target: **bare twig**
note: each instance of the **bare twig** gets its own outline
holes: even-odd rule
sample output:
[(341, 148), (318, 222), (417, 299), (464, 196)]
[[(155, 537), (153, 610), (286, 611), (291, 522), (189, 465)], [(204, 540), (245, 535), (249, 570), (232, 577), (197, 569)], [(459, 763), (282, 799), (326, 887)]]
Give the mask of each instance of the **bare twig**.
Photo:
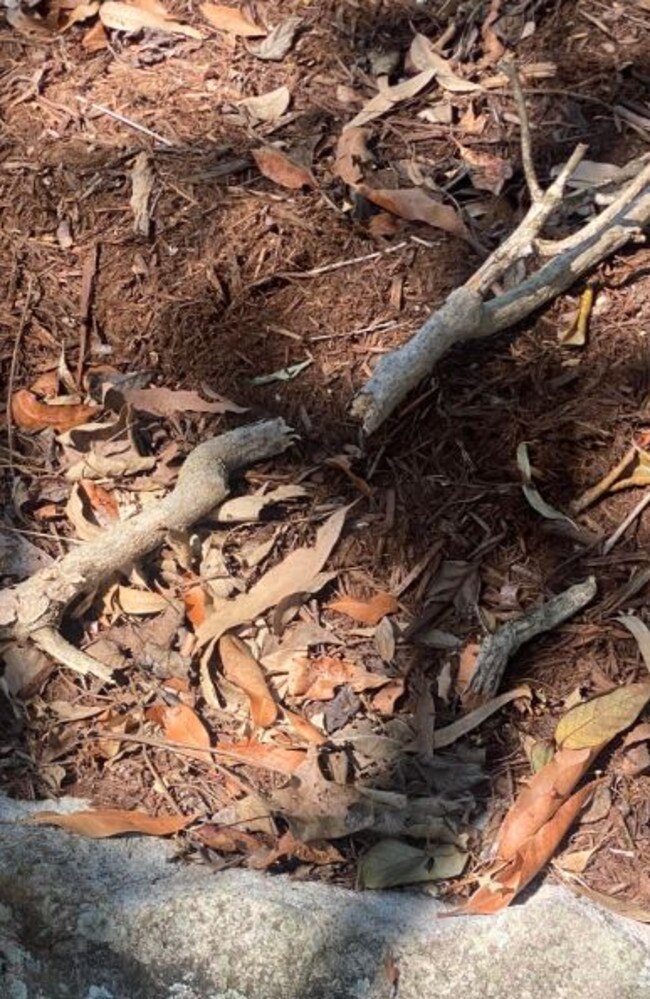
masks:
[(637, 453), (637, 448), (632, 445), (618, 463), (600, 480), (593, 486), (588, 489), (571, 504), (571, 508), (574, 513), (580, 513), (595, 502), (609, 490), (635, 458)]
[(12, 351), (7, 390), (7, 411), (6, 415), (7, 427), (8, 461), (12, 483), (15, 478), (14, 453), (12, 402), (20, 348), (31, 300), (33, 284), (33, 275), (29, 274), (22, 312)]
[(531, 143), (530, 124), (526, 103), (519, 74), (514, 59), (504, 59), (499, 66), (509, 79), (512, 88), (520, 124), (520, 137), (523, 168), (532, 203), (541, 201), (543, 192), (538, 180), (533, 160)]
[(174, 148), (175, 144), (158, 133), (118, 113), (103, 105), (93, 102), (86, 101), (83, 97), (78, 96), (77, 100), (91, 108), (102, 113), (123, 124), (135, 130), (152, 138), (161, 144), (169, 148)]
[(628, 515), (606, 541), (603, 546), (603, 554), (608, 554), (616, 544), (628, 528), (641, 514), (650, 503), (650, 492), (647, 492), (645, 496), (639, 501)]

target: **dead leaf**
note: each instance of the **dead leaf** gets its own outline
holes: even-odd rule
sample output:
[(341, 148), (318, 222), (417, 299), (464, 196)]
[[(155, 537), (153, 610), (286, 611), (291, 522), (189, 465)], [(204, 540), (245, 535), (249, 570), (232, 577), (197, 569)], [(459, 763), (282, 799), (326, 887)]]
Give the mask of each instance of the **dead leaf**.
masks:
[(153, 836), (167, 836), (178, 832), (185, 828), (194, 820), (194, 816), (151, 816), (143, 812), (114, 809), (98, 809), (68, 813), (45, 811), (37, 813), (27, 820), (29, 824), (53, 825), (82, 836), (94, 839), (105, 838), (128, 833), (136, 833)]
[(584, 850), (568, 852), (563, 854), (554, 861), (554, 865), (563, 871), (574, 873), (583, 873), (586, 869), (597, 847), (594, 847)]
[(327, 742), (327, 737), (315, 724), (299, 715), (283, 707), (282, 712), (283, 718), (287, 721), (294, 732), (302, 739), (310, 744), (319, 746)]
[(363, 181), (363, 164), (372, 162), (373, 158), (367, 146), (370, 131), (359, 127), (348, 126), (342, 132), (337, 142), (334, 172), (348, 185), (355, 186)]
[(460, 654), (458, 671), (456, 679), (456, 687), (457, 693), (462, 694), (467, 688), (474, 673), (480, 648), (479, 643), (468, 643), (462, 650)]
[(186, 411), (216, 414), (223, 414), (228, 412), (243, 413), (247, 410), (224, 398), (213, 401), (208, 401), (202, 398), (197, 392), (186, 390), (173, 390), (163, 387), (122, 389), (122, 395), (126, 401), (132, 405), (134, 409), (162, 417), (169, 418)]
[(37, 684), (51, 673), (54, 667), (51, 660), (33, 644), (23, 646), (13, 643), (5, 644), (1, 651), (0, 656), (4, 663), (4, 671), (0, 680), (0, 684), (4, 684), (10, 695), (17, 697), (27, 697)]
[(319, 866), (335, 864), (344, 862), (344, 858), (334, 845), (323, 841), (313, 841), (309, 843), (302, 842), (295, 837), (291, 831), (287, 830), (278, 841), (275, 851), (276, 857), (286, 856), (294, 857), (303, 863), (314, 864)]
[(92, 0), (92, 2), (84, 3), (79, 3), (66, 13), (67, 14), (59, 29), (61, 33), (65, 32), (73, 25), (84, 21), (95, 16), (98, 12), (100, 4), (97, 0)]
[(271, 837), (256, 835), (236, 827), (222, 826), (214, 824), (205, 824), (196, 829), (194, 833), (202, 845), (210, 849), (224, 853), (236, 853), (249, 854), (255, 852), (262, 846), (271, 846)]
[(418, 94), (434, 79), (436, 72), (432, 69), (428, 69), (412, 77), (407, 79), (394, 86), (384, 88), (368, 102), (346, 127), (360, 127), (390, 111), (396, 104), (412, 98)]
[(479, 190), (486, 190), (496, 195), (500, 194), (506, 181), (513, 176), (513, 167), (509, 160), (488, 152), (467, 147), (457, 143), (463, 160), (468, 167), (473, 186)]
[(437, 81), (444, 90), (457, 93), (465, 93), (482, 90), (480, 85), (463, 79), (453, 72), (450, 63), (436, 52), (431, 43), (424, 35), (416, 34), (412, 42), (409, 52), (409, 57), (415, 68), (421, 71), (433, 71)]
[(206, 614), (206, 608), (211, 602), (202, 586), (198, 585), (186, 591), (183, 596), (187, 616), (194, 628), (198, 627), (205, 620)]
[(151, 161), (147, 153), (142, 152), (136, 156), (132, 166), (131, 175), (132, 192), (130, 202), (130, 206), (134, 216), (134, 234), (149, 237), (151, 226), (151, 221), (149, 213), (149, 202), (153, 186), (154, 176)]
[(522, 698), (531, 698), (531, 690), (526, 686), (521, 686), (496, 697), (475, 710), (470, 712), (455, 722), (443, 728), (436, 730), (434, 734), (434, 748), (439, 749), (450, 745), (454, 742), (479, 726), (488, 718), (498, 710), (515, 699)]
[(613, 738), (633, 723), (650, 699), (650, 683), (646, 682), (619, 687), (612, 691), (578, 705), (565, 714), (558, 724), (555, 731), (555, 741), (560, 748), (566, 750), (579, 750), (604, 746)]
[(590, 899), (594, 903), (624, 917), (643, 923), (650, 923), (650, 910), (644, 908), (638, 904), (623, 898), (613, 897), (592, 889), (578, 881), (571, 881), (570, 886), (576, 893)]
[(372, 706), (375, 711), (384, 716), (391, 716), (394, 714), (396, 702), (403, 696), (405, 688), (405, 684), (403, 679), (391, 679), (385, 686), (372, 696)]
[(268, 492), (238, 497), (227, 500), (218, 508), (213, 516), (219, 523), (252, 523), (258, 521), (262, 512), (266, 507), (285, 502), (292, 499), (299, 499), (309, 495), (304, 487), (297, 485), (282, 485)]
[(435, 201), (419, 188), (408, 188), (391, 190), (385, 189), (374, 189), (365, 184), (358, 185), (358, 191), (363, 197), (387, 211), (406, 220), (420, 222), (450, 233), (471, 242), (471, 235), (457, 211), (452, 207)]
[(395, 656), (396, 644), (394, 626), (387, 617), (383, 617), (376, 627), (374, 637), (374, 644), (380, 656), (385, 663), (391, 663)]
[(404, 885), (449, 879), (460, 876), (465, 868), (469, 855), (452, 844), (438, 844), (427, 850), (415, 847), (400, 840), (392, 839), (384, 839), (371, 848), (361, 859), (358, 871), (359, 884), (361, 888), (374, 890), (394, 888)]
[(239, 9), (211, 3), (204, 3), (199, 7), (202, 14), (211, 25), (221, 31), (240, 37), (262, 37), (267, 34), (266, 30), (253, 22), (243, 15)]
[(483, 59), (484, 64), (488, 66), (498, 62), (504, 54), (505, 48), (495, 33), (493, 26), (500, 16), (502, 0), (491, 0), (488, 12), (481, 27), (481, 35), (483, 43), (483, 50), (484, 54)]
[(246, 694), (249, 699), (252, 719), (255, 725), (265, 729), (274, 723), (278, 715), (278, 708), (270, 691), (263, 671), (244, 642), (234, 636), (227, 634), (222, 636), (219, 642), (219, 652), (225, 677)]
[(391, 593), (379, 592), (366, 602), (346, 595), (328, 604), (326, 608), (347, 616), (361, 623), (372, 627), (377, 625), (386, 615), (396, 613), (399, 607), (397, 599)]
[(239, 101), (238, 104), (246, 109), (252, 117), (259, 121), (270, 122), (275, 122), (282, 117), (287, 110), (291, 101), (291, 95), (289, 89), (285, 84), (274, 90)]
[(197, 631), (198, 642), (202, 646), (239, 626), (252, 620), (295, 592), (297, 583), (305, 593), (314, 579), (318, 576), (338, 541), (347, 514), (348, 506), (335, 511), (318, 530), (315, 545), (311, 548), (304, 547), (294, 550), (280, 563), (267, 572), (247, 593), (239, 595), (214, 611)]
[(292, 664), (288, 680), (288, 692), (292, 696), (308, 700), (326, 701), (333, 699), (338, 688), (348, 684), (356, 694), (382, 687), (389, 683), (390, 678), (367, 670), (359, 665), (329, 656), (322, 656), (312, 660), (304, 658)]
[(275, 147), (269, 146), (251, 151), (261, 175), (285, 188), (296, 190), (306, 187), (317, 189), (317, 182), (310, 170), (295, 161)]
[(79, 404), (64, 405), (50, 404), (38, 401), (33, 393), (28, 390), (20, 389), (13, 394), (11, 402), (11, 410), (13, 422), (18, 429), (39, 431), (48, 428), (63, 432), (92, 420), (102, 410), (95, 406)]
[(89, 52), (96, 52), (107, 48), (109, 44), (109, 39), (105, 27), (99, 19), (84, 35), (81, 43), (83, 48)]
[(147, 29), (170, 33), (177, 33), (193, 39), (202, 40), (204, 36), (196, 29), (190, 26), (174, 20), (169, 16), (154, 12), (138, 6), (134, 3), (127, 3), (120, 0), (103, 0), (99, 9), (100, 19), (104, 26), (113, 30), (132, 32)]
[(66, 516), (74, 528), (77, 537), (84, 541), (91, 541), (101, 535), (105, 529), (98, 521), (86, 486), (94, 484), (83, 480), (74, 484), (65, 509)]
[(543, 517), (550, 520), (557, 520), (565, 523), (574, 531), (579, 531), (578, 527), (570, 518), (553, 507), (544, 500), (532, 479), (532, 469), (529, 458), (527, 444), (523, 442), (517, 446), (517, 464), (522, 476), (522, 490), (526, 499), (532, 508)]
[(252, 766), (289, 776), (293, 775), (305, 760), (306, 751), (302, 749), (284, 748), (271, 743), (262, 743), (251, 740), (246, 742), (229, 742), (220, 740), (217, 749), (227, 757)]
[(298, 17), (290, 17), (277, 25), (259, 45), (249, 47), (249, 51), (257, 58), (267, 61), (282, 61), (292, 48), (296, 35), (302, 23), (302, 19)]
[(117, 592), (118, 602), (123, 612), (128, 615), (138, 616), (161, 613), (170, 605), (170, 599), (162, 594), (148, 590), (142, 590), (125, 586), (119, 586)]
[(168, 740), (198, 750), (195, 757), (207, 763), (212, 763), (213, 758), (210, 752), (205, 752), (210, 746), (210, 737), (202, 721), (193, 709), (182, 703), (171, 705), (158, 705), (147, 711), (156, 722), (162, 726), (165, 735)]

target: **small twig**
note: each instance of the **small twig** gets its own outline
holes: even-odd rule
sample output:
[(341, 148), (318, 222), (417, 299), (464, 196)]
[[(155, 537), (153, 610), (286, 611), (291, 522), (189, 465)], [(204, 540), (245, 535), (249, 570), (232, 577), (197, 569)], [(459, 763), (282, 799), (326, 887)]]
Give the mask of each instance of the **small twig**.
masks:
[(14, 450), (12, 400), (17, 369), (18, 357), (31, 300), (33, 284), (33, 277), (31, 273), (28, 278), (26, 293), (20, 320), (13, 347), (8, 381), (7, 396), (7, 411), (6, 415), (7, 427), (8, 461), (12, 484), (15, 479)]
[(633, 509), (603, 545), (603, 554), (608, 554), (616, 544), (628, 528), (640, 515), (643, 511), (650, 503), (650, 491), (648, 491), (636, 505)]
[(340, 269), (340, 268), (370, 261), (403, 249), (409, 245), (409, 241), (406, 240), (399, 243), (369, 254), (332, 263), (306, 271), (301, 271), (283, 272), (275, 276), (287, 278), (309, 278)]
[(520, 77), (514, 59), (504, 59), (501, 64), (501, 68), (510, 81), (512, 88), (520, 124), (520, 138), (523, 168), (531, 199), (534, 203), (542, 200), (544, 193), (539, 183), (533, 161), (531, 140), (530, 125), (527, 108)]
[(71, 644), (57, 631), (53, 628), (42, 628), (31, 633), (31, 638), (35, 645), (57, 662), (63, 665), (82, 676), (93, 675), (104, 683), (111, 682), (113, 675), (113, 671)]
[(593, 486), (588, 489), (571, 504), (572, 511), (577, 514), (583, 511), (594, 503), (611, 488), (616, 481), (634, 459), (637, 453), (636, 447), (632, 446), (625, 454), (621, 460), (600, 480)]
[(81, 96), (77, 96), (77, 100), (82, 103), (135, 130), (152, 138), (168, 148), (174, 148), (176, 144), (152, 130), (118, 113), (103, 105), (94, 102), (90, 102)]

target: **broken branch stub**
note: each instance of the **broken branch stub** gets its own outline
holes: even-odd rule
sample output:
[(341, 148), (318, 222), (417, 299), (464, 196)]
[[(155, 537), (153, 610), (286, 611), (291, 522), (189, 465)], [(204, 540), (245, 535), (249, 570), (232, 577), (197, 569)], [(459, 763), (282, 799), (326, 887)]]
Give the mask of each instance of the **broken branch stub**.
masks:
[[(381, 358), (372, 375), (353, 400), (351, 413), (362, 421), (365, 433), (370, 434), (377, 430), (414, 388), (431, 373), (438, 360), (456, 343), (490, 336), (513, 326), (566, 290), (596, 265), (631, 240), (640, 237), (642, 228), (650, 222), (650, 165), (646, 165), (621, 191), (608, 207), (574, 234), (560, 241), (537, 241), (542, 226), (561, 202), (566, 182), (586, 151), (586, 146), (579, 146), (551, 186), (537, 198), (516, 230), (498, 247), (465, 284), (451, 293), (443, 304), (403, 346)], [(490, 290), (517, 262), (534, 254), (550, 258), (512, 289), (489, 299)]]
[(282, 452), (293, 443), (293, 433), (281, 418), (240, 428), (204, 442), (191, 452), (181, 469), (175, 487), (165, 498), (124, 522), (118, 522), (95, 540), (79, 546), (19, 584), (0, 592), (0, 640), (32, 641), (60, 662), (79, 673), (90, 673), (105, 681), (111, 677), (111, 671), (68, 643), (57, 630), (66, 608), (78, 597), (92, 592), (113, 574), (126, 568), (162, 544), (169, 530), (184, 531), (206, 515), (222, 502), (229, 490), (228, 476), (231, 471)]

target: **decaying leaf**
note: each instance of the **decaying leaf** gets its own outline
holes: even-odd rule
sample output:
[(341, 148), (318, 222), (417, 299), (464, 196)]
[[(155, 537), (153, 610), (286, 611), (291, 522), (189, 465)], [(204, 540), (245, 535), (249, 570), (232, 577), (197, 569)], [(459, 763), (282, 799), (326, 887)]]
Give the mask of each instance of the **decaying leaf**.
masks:
[(566, 523), (572, 530), (577, 532), (579, 528), (570, 518), (553, 507), (545, 501), (532, 481), (532, 469), (529, 458), (527, 444), (523, 442), (517, 446), (517, 464), (522, 476), (522, 490), (526, 499), (532, 508), (543, 517), (550, 520), (556, 520)]
[(274, 90), (239, 101), (239, 105), (245, 108), (255, 120), (267, 122), (276, 122), (288, 109), (291, 99), (291, 95), (289, 89), (285, 84)]
[(372, 706), (375, 711), (384, 716), (391, 716), (394, 712), (397, 701), (404, 695), (405, 687), (405, 683), (403, 679), (391, 679), (386, 685), (375, 693), (372, 698)]
[(613, 738), (633, 723), (650, 699), (650, 682), (625, 685), (578, 705), (565, 714), (558, 724), (555, 731), (555, 740), (558, 746), (565, 750), (580, 750), (604, 746)]
[(362, 666), (330, 656), (322, 656), (315, 659), (304, 658), (293, 663), (288, 680), (288, 691), (293, 696), (308, 700), (326, 701), (332, 699), (339, 688), (347, 684), (357, 693), (379, 688), (389, 683), (390, 678), (367, 670)]
[(287, 748), (270, 743), (263, 743), (252, 740), (245, 742), (228, 742), (220, 739), (217, 749), (227, 758), (256, 767), (289, 776), (293, 775), (304, 762), (306, 753), (304, 749)]
[(249, 51), (258, 58), (265, 61), (282, 61), (292, 48), (297, 33), (303, 21), (300, 17), (289, 17), (275, 27), (261, 43), (250, 47)]
[(171, 705), (162, 705), (156, 706), (148, 711), (154, 720), (160, 724), (167, 739), (171, 741), (197, 750), (196, 757), (206, 763), (211, 763), (213, 758), (210, 752), (205, 752), (210, 746), (210, 737), (202, 721), (193, 709), (182, 703)]
[(367, 889), (385, 889), (418, 883), (445, 880), (459, 876), (465, 868), (469, 855), (452, 844), (444, 843), (426, 850), (415, 847), (400, 840), (392, 839), (384, 839), (371, 848), (360, 860), (358, 877), (360, 887)]
[(121, 393), (125, 400), (137, 410), (168, 418), (185, 411), (215, 414), (223, 414), (228, 412), (243, 413), (246, 409), (222, 397), (211, 401), (204, 400), (197, 392), (186, 390), (172, 390), (165, 387), (153, 387), (149, 388), (124, 388)]
[(265, 729), (274, 723), (278, 715), (278, 708), (269, 689), (263, 670), (244, 642), (232, 635), (223, 635), (219, 642), (219, 652), (225, 677), (245, 693), (249, 699), (252, 719), (255, 725)]
[(387, 663), (391, 663), (395, 656), (396, 645), (395, 632), (391, 621), (386, 617), (381, 619), (375, 628), (374, 643), (376, 648), (383, 661)]
[(500, 194), (506, 181), (513, 177), (513, 168), (510, 161), (491, 153), (464, 146), (459, 144), (459, 149), (463, 160), (468, 167), (473, 186), (478, 190), (486, 190), (496, 195)]
[(347, 184), (353, 186), (363, 182), (363, 165), (372, 162), (373, 157), (367, 146), (368, 139), (370, 135), (369, 130), (358, 127), (348, 126), (342, 132), (337, 142), (334, 172)]
[(421, 71), (433, 71), (437, 81), (443, 89), (451, 92), (464, 93), (482, 90), (481, 86), (463, 79), (453, 72), (450, 63), (436, 52), (431, 43), (424, 35), (416, 34), (412, 42), (409, 52), (409, 57), (415, 68)]
[(347, 127), (360, 127), (390, 111), (396, 104), (412, 98), (421, 92), (436, 77), (436, 70), (428, 69), (391, 87), (386, 87), (365, 104), (361, 111), (350, 121)]
[(387, 211), (406, 220), (423, 223), (450, 233), (471, 242), (471, 235), (457, 211), (452, 207), (436, 201), (419, 188), (410, 188), (390, 190), (386, 189), (374, 189), (365, 184), (358, 185), (358, 191), (363, 197)]
[(397, 600), (391, 593), (379, 592), (367, 601), (359, 600), (346, 595), (328, 604), (329, 609), (345, 615), (363, 624), (373, 627), (377, 625), (382, 618), (397, 611), (399, 606)]
[(317, 184), (313, 174), (304, 166), (296, 162), (280, 150), (271, 146), (251, 151), (261, 175), (283, 187), (294, 190), (298, 190), (304, 187), (316, 188)]
[(113, 30), (132, 32), (148, 29), (169, 33), (177, 33), (193, 39), (202, 40), (204, 36), (196, 29), (188, 25), (172, 19), (170, 15), (166, 15), (133, 3), (122, 2), (122, 0), (104, 0), (99, 9), (99, 16), (104, 26)]
[(76, 403), (71, 405), (61, 404), (50, 404), (38, 401), (35, 395), (30, 390), (20, 389), (13, 394), (11, 402), (11, 414), (15, 426), (23, 430), (29, 430), (38, 431), (49, 428), (63, 432), (92, 420), (101, 410), (95, 406)]
[(324, 566), (339, 538), (348, 508), (336, 510), (319, 529), (314, 547), (295, 549), (280, 563), (267, 572), (247, 593), (241, 594), (215, 610), (197, 631), (198, 640), (202, 646), (262, 614), (285, 598), (295, 593), (298, 585), (301, 592), (307, 592)]
[(245, 17), (239, 9), (227, 6), (210, 3), (204, 3), (199, 7), (202, 14), (211, 25), (221, 31), (240, 37), (262, 37), (267, 34), (266, 30)]
[(457, 721), (443, 728), (436, 730), (434, 734), (434, 748), (439, 749), (449, 745), (476, 728), (499, 709), (518, 698), (531, 698), (531, 692), (528, 687), (522, 686), (498, 696), (462, 717)]
[(307, 490), (303, 486), (286, 484), (264, 493), (237, 497), (225, 501), (215, 513), (215, 518), (221, 523), (245, 523), (258, 521), (263, 510), (268, 507), (294, 499), (304, 498), (307, 494)]
[(292, 730), (303, 740), (313, 745), (319, 746), (323, 744), (328, 740), (325, 734), (310, 721), (304, 718), (300, 715), (283, 707), (283, 717), (289, 724)]
[(139, 616), (159, 613), (167, 608), (170, 602), (169, 598), (160, 593), (147, 590), (141, 590), (133, 587), (119, 586), (117, 592), (117, 597), (121, 610), (128, 615)]
[(68, 813), (60, 813), (48, 811), (38, 812), (27, 821), (31, 824), (53, 825), (88, 838), (97, 839), (130, 833), (154, 836), (166, 836), (175, 834), (185, 828), (194, 820), (194, 816), (151, 816), (143, 812), (114, 809), (98, 809)]
[(149, 212), (149, 202), (153, 186), (154, 176), (151, 161), (147, 153), (142, 152), (137, 155), (132, 166), (131, 175), (132, 192), (130, 202), (130, 206), (134, 216), (134, 221), (133, 225), (135, 234), (148, 237), (150, 233), (151, 223)]
[(82, 47), (89, 52), (93, 52), (100, 51), (108, 47), (109, 43), (109, 37), (101, 20), (98, 20), (84, 35), (82, 41)]

